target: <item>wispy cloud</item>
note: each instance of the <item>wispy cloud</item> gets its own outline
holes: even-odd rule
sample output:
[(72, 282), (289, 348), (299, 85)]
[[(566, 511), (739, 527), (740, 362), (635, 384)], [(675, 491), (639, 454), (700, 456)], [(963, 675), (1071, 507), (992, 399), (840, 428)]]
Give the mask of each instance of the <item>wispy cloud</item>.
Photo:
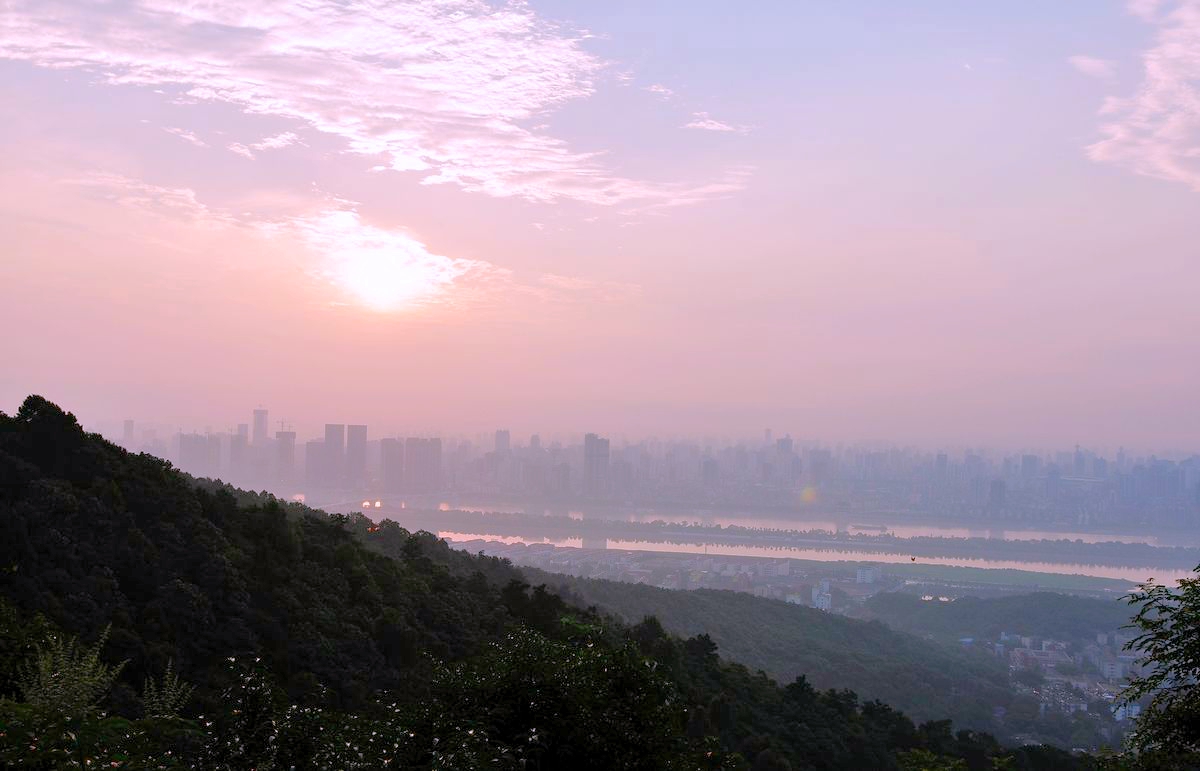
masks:
[(1200, 192), (1200, 0), (1179, 0), (1175, 2), (1148, 2), (1141, 0), (1129, 4), (1130, 11), (1156, 26), (1155, 44), (1142, 55), (1143, 79), (1133, 96), (1108, 98), (1100, 112), (1107, 119), (1100, 129), (1105, 138), (1087, 147), (1088, 157), (1097, 161), (1117, 164), (1144, 175), (1182, 183)]
[(159, 217), (176, 220), (181, 219), (206, 227), (214, 227), (232, 224), (236, 221), (227, 213), (210, 208), (199, 201), (194, 190), (184, 187), (169, 187), (154, 185), (119, 174), (99, 172), (86, 174), (64, 180), (63, 183), (89, 191), (99, 198), (111, 201), (121, 206), (137, 209)]
[(164, 127), (163, 130), (180, 138), (198, 147), (208, 147), (207, 143), (205, 142), (192, 132), (178, 127)]
[[(164, 97), (229, 103), (249, 113), (287, 118), (342, 140), (347, 152), (376, 157), (375, 162), (394, 170), (421, 173), (426, 184), (455, 184), (473, 192), (545, 202), (567, 199), (605, 205), (673, 202), (681, 189), (689, 200), (697, 200), (710, 183), (687, 185), (640, 180), (615, 174), (600, 154), (573, 151), (565, 141), (527, 126), (561, 105), (593, 94), (593, 80), (607, 64), (582, 47), (587, 34), (545, 22), (522, 1), (494, 5), (484, 0), (414, 0), (397, 4), (366, 0), (263, 0), (248, 6), (239, 0), (180, 2), (173, 0), (129, 0), (118, 5), (58, 0), (9, 0), (0, 34), (0, 56), (55, 68), (87, 68), (105, 82), (165, 90)], [(240, 145), (232, 151), (253, 156), (253, 147)]]
[(1101, 79), (1110, 79), (1116, 74), (1115, 62), (1086, 55), (1075, 55), (1067, 58), (1068, 63), (1079, 72), (1090, 77)]
[(437, 253), (407, 229), (374, 225), (360, 215), (357, 202), (328, 198), (298, 213), (268, 218), (206, 206), (192, 189), (160, 186), (116, 173), (91, 173), (62, 182), (89, 191), (98, 198), (155, 218), (209, 231), (220, 230), (247, 238), (286, 239), (288, 255), (297, 247), (311, 258), (296, 265), (330, 289), (327, 302), (386, 313), (441, 307), (479, 308), (522, 297), (558, 306), (587, 302), (622, 302), (639, 294), (639, 286), (545, 273), (521, 282), (512, 272), (485, 260), (457, 258)]
[(692, 120), (682, 126), (683, 128), (710, 131), (736, 133), (748, 133), (748, 127), (735, 125), (727, 123), (714, 119), (706, 112), (696, 112), (692, 114)]
[(299, 142), (299, 136), (292, 132), (284, 132), (265, 138), (259, 142), (248, 145), (235, 142), (227, 146), (230, 151), (250, 159), (256, 158), (255, 151), (280, 149)]

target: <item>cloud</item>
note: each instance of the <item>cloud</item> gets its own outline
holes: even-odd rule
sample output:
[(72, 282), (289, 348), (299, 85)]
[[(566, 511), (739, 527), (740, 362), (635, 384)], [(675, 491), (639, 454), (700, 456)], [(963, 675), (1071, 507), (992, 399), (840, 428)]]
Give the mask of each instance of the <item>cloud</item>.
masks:
[(1101, 127), (1102, 139), (1087, 147), (1087, 154), (1092, 160), (1119, 165), (1142, 175), (1182, 183), (1200, 192), (1200, 0), (1180, 0), (1173, 3), (1133, 3), (1129, 9), (1156, 26), (1154, 45), (1142, 55), (1142, 80), (1134, 94), (1127, 97), (1108, 97), (1100, 113), (1108, 119)]
[(250, 159), (255, 159), (255, 150), (265, 150), (280, 149), (300, 142), (299, 136), (289, 131), (265, 138), (259, 142), (248, 145), (235, 142), (227, 146), (230, 151)]
[(749, 128), (742, 126), (737, 126), (720, 121), (711, 118), (707, 112), (694, 112), (691, 121), (683, 125), (683, 128), (720, 132), (741, 133), (747, 133)]
[(1115, 62), (1084, 55), (1075, 55), (1068, 58), (1069, 64), (1081, 73), (1090, 77), (1101, 79), (1111, 79), (1115, 74)]
[(1163, 4), (1163, 0), (1130, 0), (1127, 4), (1127, 10), (1132, 14), (1147, 21), (1153, 21), (1159, 9)]
[(406, 229), (374, 225), (364, 220), (353, 201), (330, 198), (295, 214), (267, 218), (208, 207), (192, 189), (160, 186), (114, 173), (91, 173), (62, 182), (92, 192), (96, 197), (162, 220), (206, 230), (238, 234), (247, 239), (262, 238), (287, 241), (283, 252), (294, 256), (298, 248), (310, 258), (296, 265), (332, 291), (327, 298), (332, 305), (351, 306), (382, 313), (421, 310), (436, 307), (463, 309), (507, 305), (522, 297), (550, 305), (569, 307), (588, 302), (623, 302), (639, 294), (640, 286), (547, 274), (522, 283), (508, 270), (484, 260), (458, 258), (439, 254)]
[(164, 131), (179, 137), (184, 140), (198, 147), (208, 147), (207, 143), (202, 140), (192, 132), (181, 128), (171, 127), (164, 127)]
[[(240, 0), (127, 0), (117, 5), (61, 0), (8, 0), (0, 33), (0, 57), (52, 68), (85, 68), (102, 82), (161, 90), (169, 100), (224, 102), (249, 113), (288, 119), (341, 140), (345, 151), (370, 157), (393, 170), (420, 173), (425, 184), (453, 184), (474, 192), (539, 202), (571, 200), (603, 205), (672, 203), (681, 191), (691, 201), (710, 183), (690, 185), (640, 180), (615, 174), (599, 153), (577, 152), (561, 139), (528, 127), (565, 103), (591, 96), (596, 76), (608, 65), (582, 47), (587, 34), (542, 21), (523, 1), (494, 5), (484, 0), (417, 0), (386, 4), (371, 0), (264, 0), (248, 5)], [(253, 147), (239, 144), (233, 151), (253, 156)]]
[(674, 96), (674, 91), (666, 86), (659, 84), (653, 84), (643, 89), (665, 100), (667, 100)]
[(98, 197), (124, 207), (137, 209), (165, 219), (184, 220), (208, 228), (234, 224), (234, 218), (226, 213), (212, 209), (199, 201), (194, 190), (189, 188), (167, 187), (154, 185), (119, 174), (102, 172), (86, 174), (64, 180), (62, 183), (89, 191)]

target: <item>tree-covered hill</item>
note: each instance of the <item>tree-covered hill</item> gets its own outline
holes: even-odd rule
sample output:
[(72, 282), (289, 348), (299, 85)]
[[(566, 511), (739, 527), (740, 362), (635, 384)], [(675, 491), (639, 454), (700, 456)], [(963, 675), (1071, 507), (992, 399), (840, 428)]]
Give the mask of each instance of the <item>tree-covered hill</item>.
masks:
[(901, 593), (879, 594), (867, 601), (863, 610), (868, 617), (880, 620), (894, 628), (937, 639), (950, 640), (966, 637), (996, 639), (1002, 632), (1063, 640), (1093, 638), (1099, 633), (1110, 634), (1131, 623), (1129, 606), (1119, 599), (1103, 600), (1046, 592), (991, 598), (962, 597), (950, 603), (924, 602), (915, 596)]
[(958, 722), (977, 729), (993, 729), (993, 707), (1007, 706), (1014, 694), (1009, 687), (1006, 666), (995, 658), (935, 643), (890, 629), (882, 623), (859, 621), (801, 606), (738, 592), (704, 589), (684, 592), (643, 585), (573, 577), (525, 569), (527, 574), (563, 594), (610, 610), (631, 621), (654, 615), (668, 631), (681, 636), (709, 635), (729, 658), (766, 672), (783, 683), (802, 675), (817, 688), (850, 688), (866, 698), (879, 699), (923, 720), (953, 715)]
[(1043, 748), (1004, 750), (986, 735), (951, 731), (947, 722), (918, 725), (879, 702), (865, 702), (850, 691), (819, 691), (802, 678), (781, 689), (765, 675), (721, 659), (710, 637), (676, 638), (651, 618), (629, 627), (528, 584), (505, 562), (453, 552), (429, 534), (410, 534), (391, 522), (370, 533), (362, 522), (192, 480), (158, 458), (129, 453), (81, 429), (73, 416), (39, 397), (29, 397), (13, 417), (0, 413), (0, 764), (28, 767), (351, 768), (857, 768), (992, 767), (992, 758), (1009, 757), (1013, 768), (1087, 768), (1090, 761)]

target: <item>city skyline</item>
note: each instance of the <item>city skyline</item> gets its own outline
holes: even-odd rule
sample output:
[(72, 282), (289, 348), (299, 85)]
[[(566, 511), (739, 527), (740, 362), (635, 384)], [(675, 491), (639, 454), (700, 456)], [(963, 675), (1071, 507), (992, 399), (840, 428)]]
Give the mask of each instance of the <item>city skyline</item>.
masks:
[[(962, 441), (936, 442), (906, 441), (892, 438), (874, 439), (839, 439), (780, 428), (751, 428), (725, 433), (636, 433), (596, 431), (588, 427), (551, 431), (537, 429), (477, 428), (470, 430), (445, 430), (426, 425), (419, 428), (404, 425), (380, 426), (374, 423), (318, 422), (305, 430), (287, 419), (274, 418), (266, 435), (267, 443), (276, 441), (281, 432), (299, 441), (321, 441), (331, 427), (370, 429), (369, 441), (375, 443), (384, 439), (433, 438), (466, 443), (480, 449), (494, 448), (500, 451), (577, 444), (583, 447), (591, 434), (625, 447), (645, 443), (684, 443), (720, 447), (765, 445), (773, 446), (782, 440), (799, 448), (823, 447), (840, 449), (897, 450), (929, 453), (952, 452), (960, 454), (982, 453), (992, 456), (1031, 452), (1046, 455), (1080, 449), (1097, 454), (1183, 459), (1200, 455), (1200, 446), (1148, 447), (1124, 443), (1109, 444), (1067, 443), (1016, 443), (1010, 444)], [(156, 436), (188, 434), (233, 436), (238, 435), (251, 446), (247, 432), (249, 424), (236, 421), (209, 421), (188, 425), (153, 419), (124, 418), (119, 420), (84, 421), (86, 427), (124, 444), (147, 430)], [(253, 413), (270, 414), (270, 410), (259, 406)]]

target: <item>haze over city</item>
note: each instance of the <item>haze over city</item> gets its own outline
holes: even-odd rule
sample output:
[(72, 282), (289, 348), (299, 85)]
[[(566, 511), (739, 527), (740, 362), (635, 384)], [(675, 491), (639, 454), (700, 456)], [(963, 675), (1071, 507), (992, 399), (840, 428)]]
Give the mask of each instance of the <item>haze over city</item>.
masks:
[(1196, 771), (1200, 750), (1200, 0), (863, 0), (851, 4), (792, 0), (0, 0), (0, 768), (311, 769), (523, 769), (585, 771)]
[(195, 430), (230, 427), (257, 402), (311, 435), (332, 419), (412, 432), (598, 432), (628, 436), (754, 436), (768, 425), (800, 437), (922, 445), (1191, 450), (1200, 431), (1200, 303), (1195, 302), (1200, 191), (1195, 59), (1200, 49), (1200, 10), (1194, 2), (861, 4), (833, 9), (806, 3), (690, 4), (684, 14), (634, 3), (260, 3), (143, 1), (113, 6), (40, 1), (8, 3), (1, 31), (0, 217), (3, 348), (0, 401), (8, 409), (31, 391), (70, 405), (88, 426), (132, 417)]

